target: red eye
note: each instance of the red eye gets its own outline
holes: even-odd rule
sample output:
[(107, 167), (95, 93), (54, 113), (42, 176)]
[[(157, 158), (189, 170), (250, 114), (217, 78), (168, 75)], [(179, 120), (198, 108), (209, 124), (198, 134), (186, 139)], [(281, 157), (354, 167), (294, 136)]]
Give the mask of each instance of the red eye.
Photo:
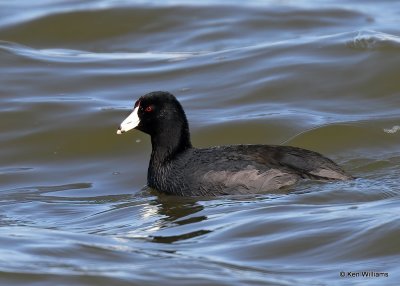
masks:
[(152, 112), (153, 110), (152, 106), (149, 106), (145, 108), (145, 112)]

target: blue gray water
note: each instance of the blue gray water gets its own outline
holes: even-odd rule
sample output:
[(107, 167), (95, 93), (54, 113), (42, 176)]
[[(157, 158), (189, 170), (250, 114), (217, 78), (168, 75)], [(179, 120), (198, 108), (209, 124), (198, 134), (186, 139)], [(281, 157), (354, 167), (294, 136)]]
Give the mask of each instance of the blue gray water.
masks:
[[(194, 1), (17, 1), (0, 1), (0, 127), (0, 285), (398, 285), (400, 269), (399, 175), (400, 171), (400, 29), (398, 24), (400, 5), (395, 1), (209, 1), (199, 4)], [(175, 94), (184, 106), (190, 123), (193, 144), (200, 147), (227, 144), (282, 144), (298, 146), (318, 151), (335, 160), (358, 179), (349, 182), (327, 183), (304, 182), (286, 194), (266, 194), (244, 197), (182, 198), (165, 196), (145, 187), (150, 148), (149, 137), (136, 131), (117, 137), (116, 129), (139, 96), (154, 90), (166, 90)]]

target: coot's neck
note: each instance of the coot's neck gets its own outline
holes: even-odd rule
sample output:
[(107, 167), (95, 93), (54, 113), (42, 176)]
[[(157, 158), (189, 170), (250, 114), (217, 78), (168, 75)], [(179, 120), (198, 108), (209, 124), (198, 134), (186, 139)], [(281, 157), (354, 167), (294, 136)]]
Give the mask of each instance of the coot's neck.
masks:
[(168, 122), (162, 123), (158, 127), (156, 131), (151, 136), (152, 150), (150, 162), (150, 168), (158, 168), (164, 164), (167, 163), (181, 153), (192, 147), (189, 130), (188, 123), (185, 117), (183, 121), (174, 122), (174, 126), (170, 126)]

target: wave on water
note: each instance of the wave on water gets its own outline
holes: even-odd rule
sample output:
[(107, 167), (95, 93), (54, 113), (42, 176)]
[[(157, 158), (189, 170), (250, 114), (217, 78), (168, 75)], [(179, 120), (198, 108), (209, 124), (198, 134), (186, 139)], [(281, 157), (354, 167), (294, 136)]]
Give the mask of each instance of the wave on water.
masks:
[(268, 40), (250, 45), (246, 45), (241, 47), (225, 48), (221, 50), (213, 51), (200, 50), (191, 52), (185, 51), (173, 50), (161, 52), (157, 51), (129, 52), (120, 52), (116, 51), (108, 52), (98, 52), (86, 50), (51, 48), (40, 49), (14, 42), (8, 41), (0, 41), (0, 50), (6, 51), (16, 55), (32, 58), (39, 60), (59, 62), (90, 62), (112, 60), (158, 60), (179, 61), (184, 60), (198, 56), (208, 55), (215, 56), (222, 56), (221, 54), (228, 54), (232, 52), (255, 50), (260, 49), (264, 50), (270, 47), (283, 46), (292, 46), (317, 43), (326, 45), (339, 44), (345, 42), (345, 46), (359, 50), (398, 50), (400, 47), (400, 37), (393, 35), (376, 31), (367, 30), (365, 31), (358, 31), (335, 34), (312, 36), (282, 40), (272, 42)]
[(400, 49), (400, 37), (393, 35), (376, 31), (365, 30), (367, 31), (359, 31), (357, 35), (350, 41), (348, 42), (348, 46), (351, 48), (363, 50), (382, 50), (380, 49), (388, 50), (386, 49), (397, 51)]
[(385, 128), (384, 131), (386, 133), (393, 134), (397, 132), (398, 131), (400, 131), (400, 126), (398, 125), (396, 125), (390, 128)]
[(201, 53), (185, 52), (113, 52), (103, 53), (66, 49), (37, 49), (16, 43), (4, 41), (0, 41), (0, 50), (8, 51), (13, 54), (35, 59), (39, 60), (59, 62), (67, 61), (68, 62), (89, 62), (111, 60), (166, 60), (175, 61), (184, 60), (197, 55)]

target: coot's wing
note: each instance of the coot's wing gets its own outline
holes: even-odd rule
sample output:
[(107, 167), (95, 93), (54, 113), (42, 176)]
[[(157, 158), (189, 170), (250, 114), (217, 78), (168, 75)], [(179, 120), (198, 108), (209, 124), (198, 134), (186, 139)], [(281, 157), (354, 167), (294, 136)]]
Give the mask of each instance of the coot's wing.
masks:
[(187, 180), (191, 182), (192, 187), (205, 194), (241, 194), (267, 192), (271, 192), (294, 184), (302, 177), (297, 172), (286, 166), (281, 165), (272, 158), (266, 160), (262, 153), (264, 151), (254, 147), (250, 148), (247, 146), (227, 146), (204, 149), (200, 149), (195, 152), (188, 163), (185, 167), (188, 176)]
[(254, 169), (254, 166), (249, 165), (248, 169), (240, 170), (233, 170), (229, 171), (225, 170), (220, 171), (216, 170), (211, 170), (203, 174), (199, 177), (202, 188), (204, 188), (220, 194), (245, 194), (249, 193), (272, 192), (294, 184), (301, 178), (296, 174), (275, 169), (263, 170)]
[(309, 178), (321, 180), (344, 180), (352, 178), (331, 160), (315, 152), (299, 148), (287, 146), (261, 145), (238, 145), (236, 146), (224, 146), (206, 149), (198, 149), (192, 158), (187, 170), (190, 171), (191, 182), (196, 182), (196, 188), (207, 193), (221, 194), (269, 192), (293, 185), (302, 178)]
[[(266, 148), (260, 148), (260, 152), (264, 154), (263, 158), (268, 162), (274, 161), (277, 163), (292, 169), (303, 177), (322, 180), (345, 180), (352, 179), (352, 176), (348, 175), (344, 170), (331, 160), (316, 152), (300, 148), (288, 146), (266, 146)], [(262, 163), (262, 160), (258, 162)]]

